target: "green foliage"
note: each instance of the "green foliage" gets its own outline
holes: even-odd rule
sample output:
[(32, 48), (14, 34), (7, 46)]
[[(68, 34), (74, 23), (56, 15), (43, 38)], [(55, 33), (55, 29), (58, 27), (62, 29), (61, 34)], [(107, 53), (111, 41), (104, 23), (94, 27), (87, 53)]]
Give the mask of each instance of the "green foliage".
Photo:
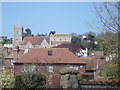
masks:
[(22, 76), (20, 75), (15, 77), (14, 88), (27, 88), (27, 86), (23, 83)]
[(45, 84), (46, 79), (44, 75), (31, 73), (26, 73), (28, 74), (20, 75), (19, 75), (15, 77), (15, 81), (14, 85), (15, 83), (15, 88), (38, 88), (42, 87), (42, 89)]
[[(72, 33), (72, 38), (71, 43), (78, 45), (83, 49), (89, 48), (87, 49), (91, 51), (94, 50), (100, 50), (100, 48), (99, 44), (95, 44), (95, 40), (96, 42), (100, 42), (101, 41), (97, 38), (99, 37), (96, 37), (96, 34), (92, 32), (89, 32), (82, 35), (79, 35)], [(83, 35), (87, 36), (85, 37), (87, 38), (82, 38)]]
[(101, 42), (100, 41), (99, 45), (101, 49), (102, 50), (103, 50), (105, 55), (111, 55), (116, 54), (116, 57), (112, 59), (112, 60), (107, 62), (105, 65), (105, 71), (103, 72), (105, 72), (107, 77), (106, 78), (116, 79), (117, 78), (118, 80), (119, 74), (119, 68), (118, 70), (119, 66), (120, 59), (117, 57), (119, 45), (118, 47), (118, 33), (115, 33), (108, 31), (105, 32), (103, 33), (102, 31), (101, 35), (100, 33), (98, 37), (99, 37)]
[(104, 49), (105, 54), (108, 55), (116, 54), (116, 58), (113, 59), (107, 63), (106, 68), (107, 75), (108, 77), (113, 79), (114, 78), (119, 78), (120, 80), (120, 70), (119, 68), (120, 64), (120, 60), (119, 55), (118, 57), (120, 51), (119, 50), (120, 46), (119, 48), (119, 42), (118, 42), (120, 39), (118, 35), (120, 31), (120, 26), (119, 22), (118, 22), (120, 18), (118, 16), (118, 14), (117, 14), (120, 8), (120, 5), (119, 7), (118, 2), (111, 2), (107, 3), (109, 2), (105, 2), (103, 3), (97, 4), (97, 3), (95, 4), (94, 2), (94, 8), (95, 8), (98, 19), (99, 20), (97, 24), (99, 23), (99, 26), (97, 25), (98, 30), (102, 31), (101, 35), (100, 36), (101, 40), (102, 38), (102, 43), (101, 41), (100, 46), (102, 49), (103, 51)]
[(34, 36), (29, 28), (27, 29), (25, 29), (26, 34), (25, 32), (24, 35), (25, 37)]
[(77, 36), (73, 36), (71, 42), (72, 43), (78, 45), (82, 44), (81, 43), (81, 41)]
[(100, 46), (104, 51), (107, 55), (115, 53), (118, 53), (118, 33), (114, 33), (109, 31), (108, 33), (108, 31), (104, 33), (101, 33), (99, 37), (101, 37), (102, 41), (100, 44)]
[(29, 29), (25, 29), (25, 30), (27, 34), (31, 34), (31, 30)]
[(0, 43), (2, 43), (2, 45), (9, 43), (12, 43), (12, 40), (11, 39), (7, 39), (5, 40), (4, 40)]
[(10, 73), (7, 69), (2, 69), (4, 70), (0, 71), (0, 88), (13, 88), (14, 86), (13, 81), (14, 83), (14, 75)]
[(110, 60), (106, 66), (107, 70), (107, 77), (111, 79), (119, 79), (119, 67), (118, 63), (114, 63), (118, 61), (117, 59), (113, 59), (111, 62)]

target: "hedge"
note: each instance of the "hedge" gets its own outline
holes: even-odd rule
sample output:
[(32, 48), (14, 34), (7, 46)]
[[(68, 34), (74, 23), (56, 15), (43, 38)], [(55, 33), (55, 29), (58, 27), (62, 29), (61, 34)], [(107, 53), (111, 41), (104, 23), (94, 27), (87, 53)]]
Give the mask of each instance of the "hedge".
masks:
[(43, 87), (45, 85), (46, 81), (46, 77), (43, 75), (39, 74), (27, 73), (29, 74), (19, 75), (15, 77), (14, 88), (38, 88), (42, 86)]

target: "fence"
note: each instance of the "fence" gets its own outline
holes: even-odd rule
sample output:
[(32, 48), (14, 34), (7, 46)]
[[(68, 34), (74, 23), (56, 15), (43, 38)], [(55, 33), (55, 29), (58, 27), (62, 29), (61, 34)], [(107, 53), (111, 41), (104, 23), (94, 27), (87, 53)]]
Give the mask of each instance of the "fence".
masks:
[(79, 86), (80, 90), (120, 90), (117, 88), (120, 88), (120, 82), (118, 81), (94, 81), (86, 80), (82, 80), (80, 81), (79, 82)]

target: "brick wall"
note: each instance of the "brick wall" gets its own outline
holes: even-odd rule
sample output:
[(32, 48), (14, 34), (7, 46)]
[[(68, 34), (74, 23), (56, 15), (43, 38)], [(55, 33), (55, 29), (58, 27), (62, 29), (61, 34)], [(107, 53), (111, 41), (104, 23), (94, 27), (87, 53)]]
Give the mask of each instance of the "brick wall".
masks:
[[(49, 88), (60, 88), (60, 82), (61, 74), (60, 76), (59, 71), (63, 68), (67, 66), (68, 65), (60, 64), (54, 64), (53, 67), (53, 72), (49, 72), (49, 68), (48, 70), (49, 65), (47, 64), (40, 64), (38, 65), (37, 63), (36, 68), (37, 68), (35, 72), (34, 70), (34, 73), (40, 73), (45, 75), (46, 77), (46, 87)], [(23, 74), (26, 72), (23, 71), (24, 67), (24, 65), (22, 64), (15, 64), (14, 67), (14, 74), (17, 75)], [(84, 64), (82, 68), (81, 69), (81, 65), (78, 65), (79, 68), (78, 69), (80, 73), (79, 72), (78, 76), (82, 76), (80, 75), (85, 72), (85, 66)]]
[[(61, 64), (56, 64), (52, 65), (53, 67), (53, 72), (49, 72), (49, 65), (47, 64), (38, 64), (40, 65), (36, 64), (35, 67), (36, 65), (36, 70), (34, 72), (38, 73), (42, 73), (46, 75), (59, 74), (59, 72), (62, 68), (67, 67), (67, 65)], [(14, 67), (14, 74), (16, 75), (25, 73), (24, 70), (24, 64), (15, 64)], [(82, 68), (81, 65), (78, 65), (79, 75), (80, 75), (85, 72), (85, 65), (82, 65)]]

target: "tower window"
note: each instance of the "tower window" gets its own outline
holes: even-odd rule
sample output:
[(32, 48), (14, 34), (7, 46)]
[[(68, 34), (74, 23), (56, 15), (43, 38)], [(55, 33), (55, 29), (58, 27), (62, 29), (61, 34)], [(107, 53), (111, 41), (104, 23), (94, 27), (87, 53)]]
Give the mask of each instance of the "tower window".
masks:
[(48, 55), (52, 55), (52, 51), (48, 51)]

